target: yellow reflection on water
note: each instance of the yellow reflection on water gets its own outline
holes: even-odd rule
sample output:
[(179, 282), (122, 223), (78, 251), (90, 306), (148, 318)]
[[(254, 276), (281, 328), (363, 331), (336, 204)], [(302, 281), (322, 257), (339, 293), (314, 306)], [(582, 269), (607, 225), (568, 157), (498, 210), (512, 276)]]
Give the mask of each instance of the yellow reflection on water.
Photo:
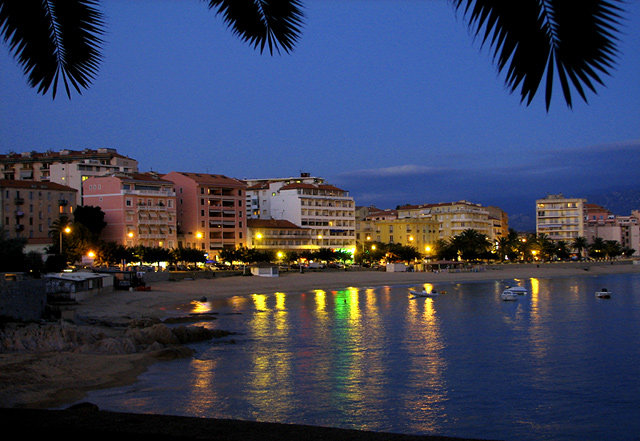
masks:
[(285, 308), (285, 304), (286, 294), (282, 292), (278, 292), (275, 294), (276, 298), (276, 309), (280, 310), (284, 310)]
[[(270, 414), (277, 419), (283, 417), (290, 411), (292, 390), (290, 381), (291, 375), (291, 354), (285, 347), (280, 350), (259, 350), (252, 352), (249, 380), (249, 386), (253, 393), (248, 393), (248, 398), (252, 406), (256, 407), (256, 415)], [(280, 292), (275, 294), (275, 308), (269, 308), (269, 296), (261, 294), (251, 294), (256, 310), (248, 324), (248, 333), (259, 340), (269, 339), (285, 342), (290, 338), (288, 315), (285, 307), (286, 301), (286, 294)], [(270, 394), (260, 393), (266, 390), (273, 390)], [(279, 388), (272, 388), (272, 384), (278, 384)]]
[(193, 380), (190, 385), (190, 391), (185, 411), (190, 415), (200, 417), (204, 417), (208, 416), (211, 409), (215, 404), (220, 402), (215, 385), (215, 374), (217, 371), (217, 361), (213, 360), (201, 360), (195, 359), (191, 362), (192, 376)]
[(533, 320), (539, 320), (539, 316), (540, 312), (539, 309), (539, 305), (540, 281), (536, 278), (530, 278), (531, 288), (531, 315)]
[(318, 289), (319, 290), (315, 290), (315, 298), (314, 296), (316, 303), (316, 311), (321, 312), (326, 312), (326, 292)]
[(199, 314), (208, 313), (212, 311), (212, 306), (210, 302), (204, 301), (192, 301), (191, 304), (191, 312), (197, 314)]
[(408, 304), (410, 321), (414, 326), (409, 327), (415, 332), (419, 332), (418, 339), (411, 339), (415, 342), (410, 349), (412, 355), (409, 370), (411, 377), (411, 381), (418, 385), (423, 385), (427, 393), (410, 405), (416, 411), (422, 413), (426, 416), (415, 423), (417, 430), (437, 432), (439, 428), (435, 418), (429, 418), (436, 415), (442, 416), (444, 411), (444, 403), (447, 399), (447, 389), (445, 379), (445, 372), (447, 365), (442, 353), (445, 347), (442, 339), (440, 322), (437, 312), (437, 299), (431, 298), (426, 298), (422, 301), (409, 300)]

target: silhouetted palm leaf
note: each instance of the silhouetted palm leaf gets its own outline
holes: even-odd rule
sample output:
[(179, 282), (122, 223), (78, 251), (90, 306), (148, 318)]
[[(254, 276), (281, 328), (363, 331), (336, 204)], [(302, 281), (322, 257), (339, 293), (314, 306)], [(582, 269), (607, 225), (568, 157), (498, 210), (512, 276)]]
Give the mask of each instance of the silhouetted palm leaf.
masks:
[(217, 13), (223, 15), (225, 23), (232, 29), (233, 33), (257, 48), (262, 52), (267, 44), (269, 52), (273, 54), (274, 49), (279, 52), (279, 46), (286, 52), (290, 52), (299, 38), (303, 15), (301, 9), (301, 4), (299, 0), (207, 0), (211, 9), (217, 9)]
[(499, 73), (506, 69), (506, 83), (513, 93), (520, 86), (521, 100), (529, 105), (534, 97), (546, 71), (546, 105), (548, 110), (550, 105), (554, 75), (558, 75), (567, 106), (572, 107), (571, 84), (586, 103), (585, 87), (595, 92), (594, 82), (603, 84), (599, 75), (611, 72), (617, 51), (616, 25), (619, 25), (622, 0), (451, 0), (457, 10), (462, 10), (476, 36), (481, 36), (483, 45), (489, 41)]
[(0, 0), (0, 31), (17, 60), (22, 66), (31, 86), (38, 89), (39, 93), (45, 94), (53, 86), (52, 93), (55, 98), (58, 80), (62, 80), (68, 96), (70, 96), (70, 84), (81, 94), (81, 88), (87, 88), (96, 75), (101, 57), (99, 47), (102, 42), (99, 36), (102, 34), (102, 16), (95, 7), (96, 0)]

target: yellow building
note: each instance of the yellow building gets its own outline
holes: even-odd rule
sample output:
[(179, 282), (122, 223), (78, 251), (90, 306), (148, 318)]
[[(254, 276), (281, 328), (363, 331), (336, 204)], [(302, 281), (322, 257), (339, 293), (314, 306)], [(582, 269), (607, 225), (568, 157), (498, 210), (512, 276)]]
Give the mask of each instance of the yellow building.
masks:
[(413, 247), (420, 253), (428, 257), (433, 249), (438, 238), (438, 224), (433, 219), (425, 217), (421, 218), (414, 218), (406, 217), (395, 219), (387, 219), (375, 221), (375, 235), (372, 240), (384, 243), (394, 243)]
[(495, 240), (494, 221), (491, 219), (489, 210), (479, 204), (472, 203), (467, 201), (457, 201), (459, 202), (415, 205), (406, 205), (398, 208), (398, 218), (425, 218), (430, 219), (437, 224), (437, 230), (438, 238), (445, 239), (461, 234), (464, 230), (471, 229), (475, 230), (482, 234), (486, 235), (490, 240)]

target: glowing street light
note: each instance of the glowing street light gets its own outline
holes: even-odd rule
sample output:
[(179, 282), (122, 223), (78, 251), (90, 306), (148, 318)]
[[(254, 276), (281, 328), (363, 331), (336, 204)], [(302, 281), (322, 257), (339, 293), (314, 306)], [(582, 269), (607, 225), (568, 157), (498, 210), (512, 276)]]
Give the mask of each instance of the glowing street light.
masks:
[(59, 241), (60, 239), (60, 254), (62, 254), (63, 248), (63, 237), (62, 233), (64, 232), (64, 233), (68, 234), (72, 231), (70, 227), (68, 225), (63, 229), (61, 229), (59, 234), (60, 236)]

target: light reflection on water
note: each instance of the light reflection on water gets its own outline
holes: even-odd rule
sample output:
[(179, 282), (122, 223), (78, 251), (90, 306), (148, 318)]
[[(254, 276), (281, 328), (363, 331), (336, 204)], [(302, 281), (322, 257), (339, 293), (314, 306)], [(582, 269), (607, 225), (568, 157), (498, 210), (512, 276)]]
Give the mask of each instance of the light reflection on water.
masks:
[[(134, 386), (90, 393), (89, 399), (101, 407), (114, 410), (297, 423), (385, 431), (496, 439), (538, 440), (633, 439), (640, 430), (640, 347), (640, 275), (498, 281), (433, 286), (425, 283), (421, 288), (447, 292), (437, 297), (412, 299), (405, 287), (350, 288), (334, 291), (315, 290), (302, 294), (256, 294), (193, 304), (194, 312), (219, 312), (218, 319), (202, 325), (240, 332), (234, 345), (211, 342), (196, 344), (196, 359), (156, 364)], [(507, 282), (527, 287), (529, 292), (514, 302), (501, 302), (499, 295)], [(596, 299), (593, 292), (605, 285), (616, 294), (609, 300)]]

